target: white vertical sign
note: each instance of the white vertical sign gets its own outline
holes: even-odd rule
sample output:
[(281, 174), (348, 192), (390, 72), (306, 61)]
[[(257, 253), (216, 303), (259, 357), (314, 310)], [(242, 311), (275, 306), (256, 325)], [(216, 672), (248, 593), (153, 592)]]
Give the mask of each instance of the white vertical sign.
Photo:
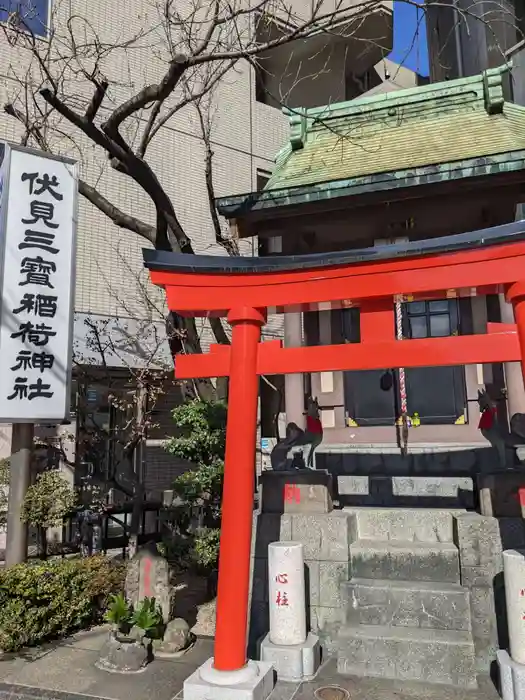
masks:
[(306, 616), (305, 580), (303, 552), (303, 544), (295, 542), (275, 542), (268, 545), (269, 597), (269, 613), (270, 629), (269, 634), (271, 643), (279, 645), (290, 645), (303, 644), (307, 638)]
[(10, 147), (6, 153), (1, 211), (2, 227), (0, 242), (1, 253), (0, 292), (0, 422), (55, 422), (65, 418), (69, 410), (72, 337), (75, 248), (77, 208), (77, 174), (74, 162), (52, 158), (38, 152)]

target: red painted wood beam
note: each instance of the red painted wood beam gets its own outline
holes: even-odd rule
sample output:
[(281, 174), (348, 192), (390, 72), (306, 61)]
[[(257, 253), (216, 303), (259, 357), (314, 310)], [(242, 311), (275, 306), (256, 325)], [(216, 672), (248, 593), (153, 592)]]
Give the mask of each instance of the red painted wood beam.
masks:
[(487, 325), (487, 333), (493, 334), (494, 333), (512, 333), (517, 334), (517, 327), (516, 323), (502, 323), (488, 322)]
[[(370, 342), (354, 344), (292, 348), (282, 348), (280, 341), (261, 343), (258, 348), (257, 371), (259, 375), (376, 369), (406, 367), (446, 366), (521, 361), (521, 354), (517, 333), (512, 332), (491, 332), (487, 334), (397, 341)], [(230, 371), (230, 348), (226, 346), (212, 346), (210, 353), (201, 355), (177, 355), (175, 362), (175, 375), (180, 379), (216, 377), (228, 376)]]
[(414, 258), (354, 264), (325, 269), (234, 275), (228, 274), (188, 273), (151, 270), (151, 282), (165, 288), (169, 308), (180, 313), (196, 313), (195, 310), (206, 310), (205, 315), (225, 314), (225, 309), (235, 308), (240, 302), (254, 308), (266, 308), (344, 300), (360, 303), (364, 300), (407, 294), (418, 295), (443, 290), (443, 297), (449, 289), (477, 288), (483, 285), (487, 289), (497, 290), (522, 278), (525, 267), (525, 242), (521, 241), (494, 247)]
[(361, 306), (360, 323), (360, 337), (362, 343), (375, 343), (393, 340), (395, 337), (395, 321), (393, 300), (389, 299), (379, 299), (377, 300), (367, 300), (363, 302)]

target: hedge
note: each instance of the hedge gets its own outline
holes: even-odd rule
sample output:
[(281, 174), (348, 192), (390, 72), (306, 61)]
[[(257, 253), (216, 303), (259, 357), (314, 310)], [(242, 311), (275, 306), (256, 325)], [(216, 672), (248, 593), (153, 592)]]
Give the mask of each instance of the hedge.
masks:
[(44, 642), (63, 637), (101, 621), (110, 595), (122, 591), (125, 577), (125, 566), (114, 562), (103, 556), (95, 556), (86, 558), (22, 564), (0, 570), (0, 648), (5, 651), (15, 651), (26, 646), (33, 646)]

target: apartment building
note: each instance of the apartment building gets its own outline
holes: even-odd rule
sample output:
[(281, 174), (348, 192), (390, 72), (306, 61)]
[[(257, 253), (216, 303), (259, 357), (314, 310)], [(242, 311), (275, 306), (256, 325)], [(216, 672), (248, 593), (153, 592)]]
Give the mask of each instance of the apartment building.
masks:
[[(94, 92), (88, 76), (96, 71), (110, 83), (97, 120), (102, 122), (116, 106), (162, 76), (171, 57), (166, 21), (154, 0), (127, 0), (124, 23), (122, 7), (100, 0), (8, 0), (9, 8), (0, 10), (4, 31), (0, 33), (0, 97), (3, 104), (10, 104), (34, 116), (33, 124), (41, 125), (45, 142), (54, 152), (77, 159), (82, 177), (120, 210), (149, 224), (156, 223), (152, 202), (131, 179), (113, 169), (103, 150), (67, 121), (47, 115), (48, 108), (37, 91), (54, 79), (70, 107), (82, 115)], [(274, 48), (252, 61), (239, 61), (210, 92), (206, 118), (209, 122), (215, 196), (253, 191), (263, 186), (272, 169), (273, 159), (287, 137), (287, 121), (281, 107), (315, 106), (356, 97), (366, 92), (389, 91), (416, 84), (414, 73), (387, 60), (392, 47), (393, 3), (385, 1), (357, 23), (352, 18), (354, 0), (350, 0), (336, 27), (329, 32), (317, 31), (309, 37)], [(76, 408), (83, 401), (91, 421), (107, 427), (113, 419), (106, 376), (108, 371), (128, 383), (142, 362), (172, 372), (168, 343), (164, 341), (163, 298), (146, 282), (141, 255), (144, 239), (116, 225), (89, 202), (80, 197), (75, 307), (75, 350), (77, 361), (94, 368), (104, 364), (104, 372), (81, 390), (73, 380), (71, 423), (45, 431), (47, 435), (68, 432), (70, 459), (75, 462)], [(215, 240), (205, 174), (206, 152), (196, 110), (190, 103), (160, 127), (145, 156), (174, 205), (178, 219), (197, 253), (228, 254)], [(154, 490), (168, 486), (181, 467), (163, 450), (161, 441), (170, 428), (170, 410), (179, 398), (178, 389), (170, 390), (157, 405), (156, 417), (160, 427), (151, 432), (139, 462), (148, 488)], [(243, 30), (254, 32), (259, 42), (272, 41), (292, 30), (291, 17), (307, 17), (308, 2), (295, 0), (289, 11), (276, 16), (253, 12)], [(19, 143), (26, 131), (20, 121), (3, 111), (0, 117), (0, 139)], [(147, 109), (125, 130), (129, 144), (136, 146), (149, 116)], [(0, 425), (0, 457), (10, 453), (10, 427)], [(240, 241), (240, 254), (257, 254), (257, 241)], [(93, 326), (105, 345), (102, 361), (99, 342), (93, 343)], [(283, 332), (277, 321), (266, 332), (278, 336)], [(111, 449), (99, 454), (100, 460), (112, 460)], [(31, 34), (38, 52), (28, 50), (28, 38)]]
[(506, 0), (496, 3), (479, 2), (471, 3), (460, 0), (448, 1), (429, 6), (427, 17), (428, 46), (430, 57), (430, 75), (432, 82), (436, 82), (475, 75), (486, 69), (499, 66), (518, 52), (523, 44), (525, 24), (525, 3), (521, 0)]

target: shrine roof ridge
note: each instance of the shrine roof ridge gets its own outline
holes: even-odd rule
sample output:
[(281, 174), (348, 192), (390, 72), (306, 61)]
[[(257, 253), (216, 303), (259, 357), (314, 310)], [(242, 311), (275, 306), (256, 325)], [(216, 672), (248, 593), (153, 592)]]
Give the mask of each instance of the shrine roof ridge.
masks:
[(290, 143), (281, 150), (276, 158), (278, 163), (280, 156), (286, 156), (290, 150), (297, 150), (303, 147), (307, 132), (328, 126), (331, 120), (353, 120), (353, 124), (376, 117), (378, 112), (386, 111), (388, 116), (395, 116), (391, 112), (399, 107), (416, 109), (419, 117), (423, 112), (439, 113), (441, 106), (440, 102), (446, 101), (447, 106), (465, 101), (477, 103), (476, 107), (482, 106), (489, 114), (501, 112), (505, 98), (505, 90), (504, 79), (510, 71), (512, 64), (507, 63), (474, 76), (376, 94), (368, 97), (358, 97), (351, 100), (310, 108), (283, 108), (283, 113), (289, 118), (290, 130)]
[(150, 270), (180, 273), (231, 274), (235, 275), (280, 272), (298, 270), (319, 269), (375, 261), (385, 261), (401, 258), (423, 257), (427, 255), (444, 254), (475, 248), (483, 248), (525, 240), (525, 220), (518, 221), (490, 228), (436, 238), (343, 251), (284, 256), (248, 257), (241, 256), (231, 257), (174, 253), (143, 248), (143, 258), (145, 267)]
[[(220, 214), (239, 223), (239, 235), (243, 237), (241, 221), (265, 217), (279, 216), (281, 208), (358, 196), (369, 193), (478, 177), (503, 175), (525, 171), (525, 107), (512, 102), (510, 72), (511, 65), (507, 64), (475, 76), (365, 97), (322, 107), (287, 110), (290, 122), (290, 140), (278, 154), (272, 174), (264, 190), (218, 198), (215, 203)], [(247, 235), (253, 235), (248, 226)]]

